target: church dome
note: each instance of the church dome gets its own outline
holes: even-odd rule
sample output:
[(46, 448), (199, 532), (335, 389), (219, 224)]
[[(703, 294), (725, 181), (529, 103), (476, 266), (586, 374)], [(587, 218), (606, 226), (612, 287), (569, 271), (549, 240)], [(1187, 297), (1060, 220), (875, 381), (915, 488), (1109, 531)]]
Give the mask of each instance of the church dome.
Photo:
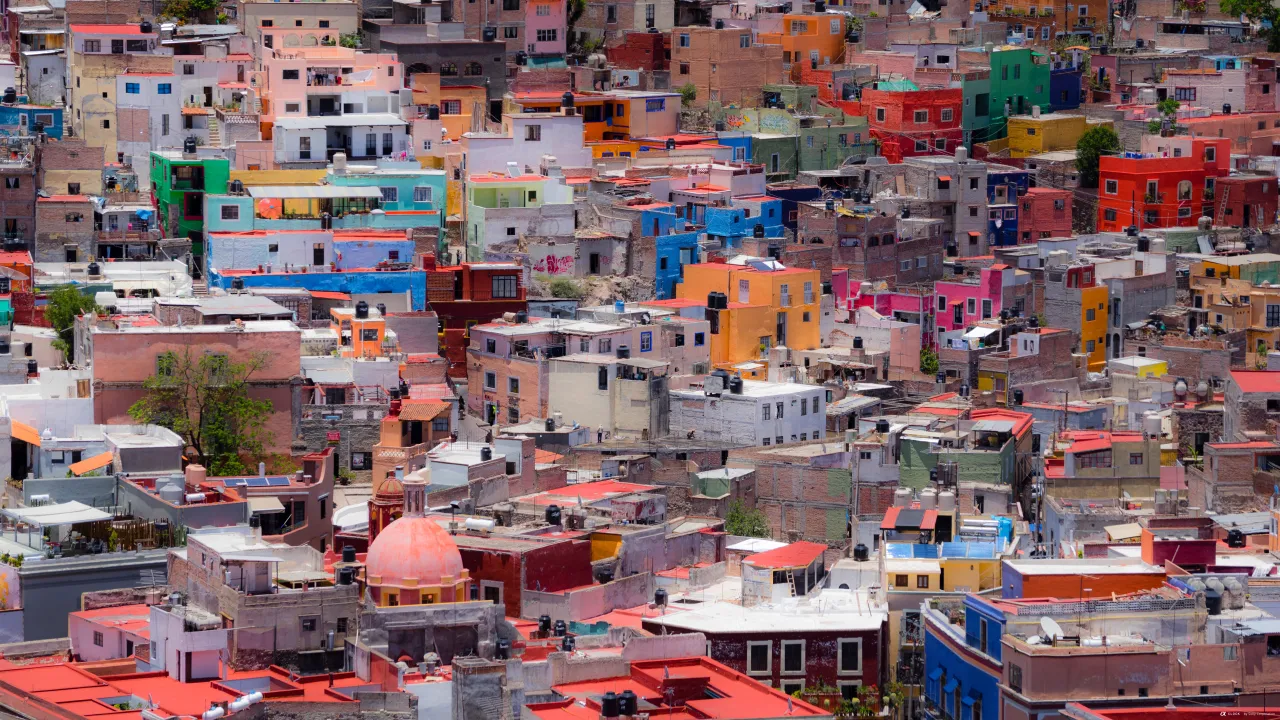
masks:
[(446, 530), (433, 520), (419, 516), (405, 516), (394, 521), (379, 532), (369, 548), (365, 564), (369, 584), (374, 586), (419, 587), (443, 585), (443, 577), (451, 577), (450, 583), (456, 583), (465, 571), (458, 548)]

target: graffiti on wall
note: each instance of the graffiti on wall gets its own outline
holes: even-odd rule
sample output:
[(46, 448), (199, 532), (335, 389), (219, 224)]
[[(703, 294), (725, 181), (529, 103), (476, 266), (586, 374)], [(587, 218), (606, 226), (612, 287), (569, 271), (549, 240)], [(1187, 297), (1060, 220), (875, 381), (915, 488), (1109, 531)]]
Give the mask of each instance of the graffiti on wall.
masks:
[(575, 269), (575, 259), (571, 256), (559, 256), (549, 255), (534, 262), (533, 271), (552, 275), (563, 274), (573, 274)]

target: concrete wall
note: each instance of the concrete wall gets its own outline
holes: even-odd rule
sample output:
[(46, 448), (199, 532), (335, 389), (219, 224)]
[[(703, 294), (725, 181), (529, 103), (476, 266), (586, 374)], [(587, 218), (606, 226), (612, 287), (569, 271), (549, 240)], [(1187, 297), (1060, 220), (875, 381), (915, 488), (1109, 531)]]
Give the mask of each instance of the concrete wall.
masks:
[(24, 504), (30, 504), (33, 495), (49, 495), (52, 502), (57, 503), (76, 501), (96, 507), (105, 507), (116, 503), (116, 478), (112, 476), (88, 476), (75, 478), (55, 477), (28, 478), (23, 482), (22, 492)]
[(544, 614), (551, 616), (552, 620), (579, 621), (607, 613), (617, 609), (633, 607), (648, 602), (654, 580), (648, 572), (617, 579), (609, 583), (561, 593), (544, 593), (526, 590), (522, 594), (522, 617), (538, 617)]
[(23, 640), (32, 640), (62, 637), (68, 633), (67, 615), (80, 609), (81, 593), (142, 585), (152, 578), (151, 573), (157, 571), (162, 577), (166, 564), (167, 550), (151, 550), (140, 553), (127, 552), (53, 560), (41, 559), (24, 564), (20, 571), (23, 617)]

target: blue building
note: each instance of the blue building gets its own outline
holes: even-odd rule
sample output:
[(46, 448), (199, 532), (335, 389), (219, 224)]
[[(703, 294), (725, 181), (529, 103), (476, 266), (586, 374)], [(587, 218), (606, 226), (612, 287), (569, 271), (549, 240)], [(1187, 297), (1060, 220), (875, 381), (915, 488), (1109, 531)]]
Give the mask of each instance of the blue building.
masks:
[(1051, 71), (1050, 82), (1050, 110), (1054, 112), (1078, 108), (1082, 101), (1083, 88), (1082, 83), (1082, 68), (1077, 66), (1073, 67), (1064, 65), (1061, 69), (1055, 66)]
[(1001, 684), (1003, 672), (1001, 642), (1006, 620), (1001, 610), (977, 596), (967, 595), (960, 610), (964, 617), (963, 625), (953, 623), (945, 610), (926, 606), (921, 611), (924, 635), (925, 714), (929, 718), (957, 720), (998, 720), (1000, 713)]
[(242, 272), (226, 273), (211, 267), (207, 274), (209, 288), (219, 287), (229, 291), (233, 277), (242, 279), (246, 288), (261, 287), (286, 287), (301, 288), (310, 291), (340, 292), (346, 294), (397, 294), (410, 293), (412, 311), (423, 311), (427, 309), (426, 296), (426, 273), (421, 270), (387, 270), (383, 271), (361, 270), (356, 271), (268, 273)]
[(683, 278), (683, 266), (700, 262), (699, 241), (700, 233), (695, 231), (658, 236), (655, 243), (657, 257), (655, 283), (656, 299), (670, 299), (676, 296), (675, 287)]
[(804, 185), (792, 183), (783, 183), (767, 186), (767, 192), (769, 196), (779, 199), (782, 203), (782, 221), (785, 228), (794, 231), (797, 226), (799, 203), (819, 201), (823, 200), (823, 191), (818, 185)]
[[(763, 226), (763, 237), (769, 238), (784, 237), (785, 229), (779, 218), (759, 217), (760, 208), (750, 203), (736, 203), (730, 207), (719, 207), (709, 206), (705, 208), (705, 233), (709, 241), (719, 241), (725, 248), (740, 247), (742, 239), (756, 236), (757, 226)], [(782, 201), (763, 203), (765, 213), (773, 212), (777, 216), (782, 215)]]
[(736, 131), (723, 131), (718, 133), (718, 144), (734, 148), (734, 153), (733, 160), (739, 162), (752, 162), (752, 134)]
[(993, 204), (988, 206), (989, 219), (988, 224), (988, 243), (990, 247), (1014, 245), (1018, 244), (1018, 223), (1019, 207), (1015, 204)]
[(989, 221), (988, 222), (988, 245), (992, 247), (1014, 245), (1018, 243), (1019, 198), (1026, 194), (1029, 187), (1029, 172), (1022, 169), (998, 165), (989, 165), (987, 179)]
[(63, 108), (18, 104), (16, 105), (0, 105), (0, 133), (12, 136), (34, 133), (38, 122), (48, 138), (60, 140), (63, 138)]

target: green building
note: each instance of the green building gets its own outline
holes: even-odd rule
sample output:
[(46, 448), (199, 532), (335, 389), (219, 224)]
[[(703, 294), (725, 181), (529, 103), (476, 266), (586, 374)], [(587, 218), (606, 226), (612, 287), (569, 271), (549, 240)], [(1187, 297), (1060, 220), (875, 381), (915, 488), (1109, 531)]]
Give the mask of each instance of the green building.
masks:
[(231, 162), (224, 158), (191, 158), (178, 151), (152, 151), (151, 156), (150, 178), (152, 191), (156, 199), (158, 216), (158, 226), (166, 237), (185, 237), (191, 239), (193, 260), (196, 270), (203, 272), (205, 219), (204, 210), (206, 193), (227, 194)]
[[(989, 120), (983, 139), (973, 141), (980, 142), (1006, 136), (1007, 115), (1029, 115), (1035, 105), (1047, 111), (1050, 106), (1050, 83), (1051, 67), (1047, 56), (1027, 48), (1004, 47), (993, 49), (988, 53), (990, 61), (988, 114)], [(975, 130), (980, 125), (981, 93), (974, 93)]]
[(787, 133), (756, 132), (751, 135), (751, 155), (753, 162), (764, 165), (768, 182), (776, 182), (794, 179), (799, 172), (836, 169), (849, 162), (863, 162), (868, 157), (876, 154), (876, 148), (870, 136), (867, 118), (847, 115), (831, 117), (815, 115), (795, 118)]
[(962, 91), (963, 103), (962, 118), (963, 140), (966, 146), (972, 151), (972, 144), (988, 141), (988, 132), (991, 122), (991, 93), (990, 70), (985, 67), (959, 74), (959, 80), (952, 83), (953, 88), (957, 83)]

